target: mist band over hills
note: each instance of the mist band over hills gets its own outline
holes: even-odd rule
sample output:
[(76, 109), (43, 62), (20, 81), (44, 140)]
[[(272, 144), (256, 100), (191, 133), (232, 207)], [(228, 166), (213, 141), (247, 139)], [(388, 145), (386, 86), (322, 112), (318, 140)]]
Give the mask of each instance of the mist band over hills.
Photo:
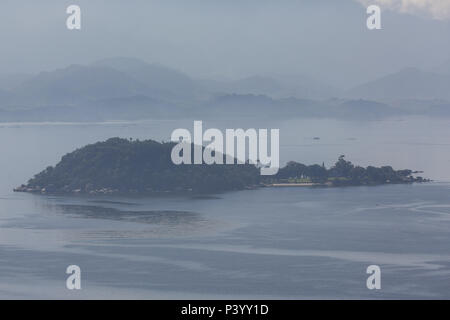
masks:
[(436, 72), (409, 68), (357, 86), (350, 90), (340, 90), (308, 76), (257, 75), (237, 80), (221, 80), (195, 79), (179, 71), (157, 64), (150, 64), (138, 59), (121, 57), (100, 60), (88, 65), (71, 65), (65, 68), (33, 75), (17, 74), (0, 80), (0, 121), (85, 121), (130, 120), (149, 118), (235, 117), (282, 118), (301, 117), (373, 120), (395, 116), (410, 115), (450, 116), (450, 70), (446, 70), (445, 64)]

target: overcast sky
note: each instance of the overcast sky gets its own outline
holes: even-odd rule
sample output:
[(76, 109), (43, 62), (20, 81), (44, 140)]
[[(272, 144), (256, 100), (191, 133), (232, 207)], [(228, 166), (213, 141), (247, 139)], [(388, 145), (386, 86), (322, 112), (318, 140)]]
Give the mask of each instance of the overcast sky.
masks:
[[(382, 30), (369, 31), (366, 27), (366, 0), (154, 0), (121, 0), (3, 0), (0, 12), (0, 73), (37, 72), (76, 63), (88, 63), (97, 59), (116, 56), (130, 56), (176, 68), (196, 77), (243, 77), (255, 74), (290, 74), (305, 73), (341, 86), (347, 87), (410, 66), (429, 68), (450, 59), (450, 0), (374, 0), (369, 3), (383, 3)], [(82, 10), (82, 31), (70, 31), (66, 29), (66, 7), (71, 4), (79, 4)]]
[(366, 6), (373, 4), (381, 5), (383, 9), (392, 10), (397, 12), (402, 13), (414, 14), (419, 16), (442, 20), (450, 19), (450, 0), (355, 0)]

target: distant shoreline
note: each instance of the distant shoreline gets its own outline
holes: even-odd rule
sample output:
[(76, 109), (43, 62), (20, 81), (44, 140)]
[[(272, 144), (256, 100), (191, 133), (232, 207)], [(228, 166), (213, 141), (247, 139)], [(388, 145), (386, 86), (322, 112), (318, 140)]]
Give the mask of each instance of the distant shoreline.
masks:
[(80, 190), (70, 191), (57, 191), (49, 192), (43, 188), (29, 188), (23, 185), (13, 189), (13, 192), (35, 194), (40, 195), (63, 196), (141, 196), (170, 195), (204, 195), (219, 194), (225, 192), (238, 191), (253, 190), (265, 188), (300, 188), (317, 187), (336, 188), (369, 186), (402, 185), (419, 183), (419, 184), (431, 182), (437, 182), (429, 179), (425, 179), (422, 181), (414, 181), (390, 183), (366, 184), (355, 184), (335, 185), (331, 182), (321, 183), (278, 183), (262, 184), (253, 186), (249, 186), (244, 189), (226, 190), (215, 192), (197, 192), (192, 190), (162, 191), (137, 192), (134, 190), (127, 192), (109, 189), (93, 190), (89, 192), (84, 192)]
[(269, 184), (264, 186), (271, 187), (302, 187), (321, 186), (332, 186), (332, 184), (330, 183), (272, 183), (274, 184)]

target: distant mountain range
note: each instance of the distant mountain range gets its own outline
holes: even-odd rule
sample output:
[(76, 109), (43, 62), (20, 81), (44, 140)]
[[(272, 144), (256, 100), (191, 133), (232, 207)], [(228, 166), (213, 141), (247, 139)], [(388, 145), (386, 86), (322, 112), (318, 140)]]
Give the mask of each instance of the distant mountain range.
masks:
[(410, 114), (450, 115), (450, 75), (442, 65), (440, 73), (409, 68), (360, 85), (344, 93), (311, 77), (299, 75), (283, 76), (279, 75), (265, 76), (258, 75), (238, 80), (196, 80), (177, 70), (131, 58), (109, 58), (86, 65), (72, 65), (68, 67), (35, 75), (16, 75), (0, 78), (0, 121), (52, 121), (56, 120), (79, 121), (123, 119), (235, 116), (282, 118), (293, 117), (326, 117), (350, 119), (378, 119), (395, 115)]
[(73, 65), (64, 69), (60, 69), (52, 72), (43, 72), (16, 87), (13, 92), (20, 104), (31, 105), (73, 104), (108, 98), (117, 98), (145, 93), (146, 89), (145, 85), (136, 80), (128, 74), (109, 68), (94, 66), (87, 66)]
[(205, 80), (199, 81), (203, 89), (211, 93), (236, 94), (244, 94), (267, 95), (273, 98), (282, 98), (293, 97), (311, 99), (321, 99), (334, 97), (338, 96), (340, 91), (332, 86), (321, 82), (309, 76), (295, 75), (279, 75), (265, 76), (257, 75), (237, 80), (229, 81)]
[(400, 71), (369, 82), (356, 87), (346, 93), (346, 97), (359, 98), (383, 101), (390, 101), (406, 99), (446, 99), (450, 100), (450, 74), (444, 74), (420, 70), (415, 68), (407, 68)]
[(149, 64), (140, 60), (132, 58), (110, 58), (94, 62), (92, 66), (114, 69), (127, 75), (145, 87), (145, 93), (155, 98), (170, 100), (191, 99), (195, 98), (198, 88), (197, 83), (187, 75), (178, 71), (161, 65), (153, 64)]

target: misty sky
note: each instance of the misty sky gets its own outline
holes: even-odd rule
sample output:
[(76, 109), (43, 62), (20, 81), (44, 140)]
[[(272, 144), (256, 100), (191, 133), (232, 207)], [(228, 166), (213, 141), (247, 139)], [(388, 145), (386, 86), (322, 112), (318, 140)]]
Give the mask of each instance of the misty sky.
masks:
[[(382, 12), (382, 30), (369, 31), (366, 27), (366, 8), (360, 3), (366, 0), (190, 0), (135, 0), (131, 1), (109, 0), (2, 0), (0, 12), (0, 73), (37, 72), (78, 63), (86, 64), (101, 58), (119, 56), (137, 57), (152, 63), (158, 63), (179, 69), (195, 77), (222, 77), (237, 78), (257, 74), (307, 74), (339, 86), (346, 87), (411, 66), (423, 68), (432, 68), (450, 59), (450, 9), (447, 0), (415, 0), (416, 7), (407, 6), (409, 1), (383, 0), (389, 9)], [(82, 31), (70, 31), (66, 29), (66, 7), (71, 4), (79, 4), (82, 10)], [(407, 4), (403, 7), (398, 3)]]

